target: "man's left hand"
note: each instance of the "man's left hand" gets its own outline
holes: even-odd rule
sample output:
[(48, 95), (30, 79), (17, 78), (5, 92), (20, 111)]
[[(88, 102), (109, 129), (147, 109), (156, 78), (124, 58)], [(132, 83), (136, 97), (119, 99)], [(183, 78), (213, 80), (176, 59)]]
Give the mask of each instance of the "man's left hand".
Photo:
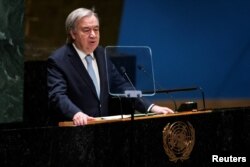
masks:
[(159, 114), (171, 114), (175, 112), (171, 109), (167, 107), (157, 106), (159, 105), (155, 105), (151, 108), (151, 112)]

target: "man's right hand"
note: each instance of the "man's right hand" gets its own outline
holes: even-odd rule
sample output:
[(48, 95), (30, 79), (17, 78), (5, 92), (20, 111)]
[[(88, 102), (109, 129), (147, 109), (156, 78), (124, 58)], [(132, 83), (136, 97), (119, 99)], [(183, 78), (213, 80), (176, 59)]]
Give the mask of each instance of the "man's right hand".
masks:
[(73, 117), (73, 121), (74, 125), (79, 126), (85, 125), (89, 122), (87, 121), (95, 120), (95, 118), (93, 117), (91, 117), (87, 115), (82, 112), (77, 112)]

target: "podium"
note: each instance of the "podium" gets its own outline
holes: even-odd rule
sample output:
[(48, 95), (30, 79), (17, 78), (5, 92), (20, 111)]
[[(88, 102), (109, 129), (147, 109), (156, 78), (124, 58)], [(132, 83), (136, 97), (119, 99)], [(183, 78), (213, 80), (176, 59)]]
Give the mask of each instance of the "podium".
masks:
[[(1, 156), (0, 166), (43, 166), (41, 167), (54, 166), (67, 167), (72, 166), (76, 167), (81, 166), (85, 166), (92, 167), (96, 166), (133, 167), (141, 166), (149, 167), (153, 166), (162, 167), (168, 166), (172, 167), (203, 166), (226, 166), (231, 163), (212, 162), (212, 155), (217, 155), (221, 157), (247, 157), (249, 153), (249, 138), (250, 134), (249, 123), (249, 114), (250, 108), (232, 108), (203, 111), (191, 111), (166, 115), (152, 115), (146, 116), (140, 115), (135, 117), (133, 122), (128, 116), (122, 119), (100, 119), (90, 123), (89, 125), (76, 127), (70, 122), (66, 122), (60, 123), (60, 126), (34, 127), (6, 129), (2, 129), (0, 135), (0, 158)], [(232, 166), (249, 166), (248, 158), (246, 162), (234, 162)], [(188, 125), (189, 133), (181, 133), (183, 128), (182, 123)], [(187, 139), (191, 142), (190, 147), (187, 145), (181, 145), (180, 141), (187, 141)], [(171, 134), (179, 134), (174, 137), (171, 138)], [(189, 150), (183, 151), (188, 146)], [(175, 129), (173, 125), (178, 125)]]

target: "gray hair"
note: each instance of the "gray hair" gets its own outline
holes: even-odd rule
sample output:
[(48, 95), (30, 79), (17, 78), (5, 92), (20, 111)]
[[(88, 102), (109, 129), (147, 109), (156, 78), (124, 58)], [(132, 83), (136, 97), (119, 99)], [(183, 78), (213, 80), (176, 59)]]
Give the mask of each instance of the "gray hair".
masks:
[(65, 26), (67, 35), (67, 41), (65, 42), (70, 43), (74, 42), (73, 41), (73, 40), (70, 34), (70, 31), (75, 28), (75, 23), (80, 19), (87, 16), (91, 16), (94, 15), (98, 20), (99, 21), (97, 14), (94, 11), (94, 9), (90, 10), (90, 9), (83, 8), (80, 8), (76, 9), (69, 14), (65, 22)]

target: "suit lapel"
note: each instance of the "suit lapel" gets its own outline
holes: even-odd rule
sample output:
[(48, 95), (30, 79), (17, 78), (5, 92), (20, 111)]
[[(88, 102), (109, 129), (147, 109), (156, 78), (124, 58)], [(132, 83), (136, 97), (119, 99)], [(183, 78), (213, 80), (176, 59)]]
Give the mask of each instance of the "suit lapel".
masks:
[(80, 58), (80, 57), (75, 50), (72, 45), (69, 45), (69, 58), (72, 65), (80, 75), (84, 82), (85, 83), (86, 83), (96, 97), (99, 99), (97, 95), (96, 90), (94, 84), (85, 67)]

